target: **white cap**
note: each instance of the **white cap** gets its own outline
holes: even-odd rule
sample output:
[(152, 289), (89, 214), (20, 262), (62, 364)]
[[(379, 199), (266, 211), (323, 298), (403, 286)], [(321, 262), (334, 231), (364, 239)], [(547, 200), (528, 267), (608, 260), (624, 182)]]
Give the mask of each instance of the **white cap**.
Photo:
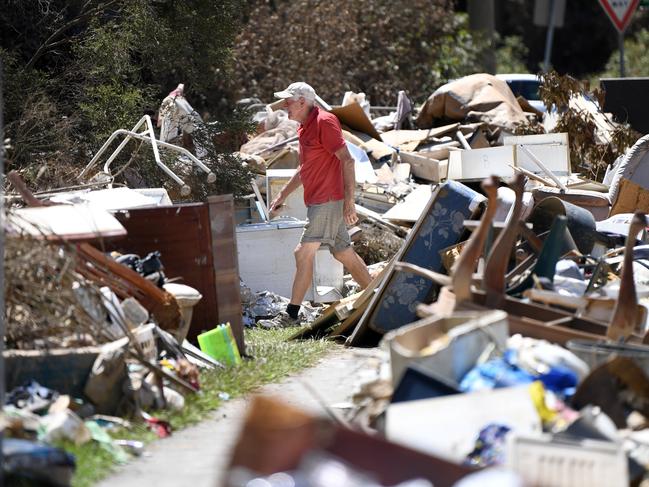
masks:
[(296, 82), (291, 84), (284, 90), (279, 92), (275, 92), (274, 96), (278, 98), (284, 99), (298, 97), (302, 97), (308, 101), (315, 101), (316, 97), (315, 90), (308, 84), (304, 82)]

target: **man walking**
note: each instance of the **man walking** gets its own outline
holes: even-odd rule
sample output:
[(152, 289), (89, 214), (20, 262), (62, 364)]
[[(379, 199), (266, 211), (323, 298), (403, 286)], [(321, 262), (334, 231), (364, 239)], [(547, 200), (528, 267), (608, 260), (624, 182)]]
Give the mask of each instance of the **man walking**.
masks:
[(333, 115), (315, 106), (316, 93), (311, 86), (303, 82), (295, 82), (282, 91), (274, 93), (276, 97), (284, 100), (284, 107), (288, 112), (288, 118), (301, 123), (298, 129), (300, 164), (295, 174), (270, 204), (270, 212), (280, 207), (289, 194), (303, 184), (304, 190), (304, 200), (307, 207), (307, 222), (299, 244), (295, 249), (296, 271), (293, 283), (290, 303), (286, 310), (271, 320), (261, 320), (258, 324), (264, 327), (294, 326), (299, 324), (298, 313), (304, 297), (312, 281), (314, 259), (320, 245), (326, 245), (337, 260), (341, 262), (362, 289), (372, 280), (365, 264), (352, 247), (346, 225), (352, 225), (358, 221), (354, 200), (355, 178), (354, 162), (346, 146), (338, 119)]

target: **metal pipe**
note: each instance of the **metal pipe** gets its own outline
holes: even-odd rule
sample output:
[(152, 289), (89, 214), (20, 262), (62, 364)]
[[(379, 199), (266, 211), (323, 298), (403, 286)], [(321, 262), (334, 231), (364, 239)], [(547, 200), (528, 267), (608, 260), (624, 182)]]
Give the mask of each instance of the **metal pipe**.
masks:
[(459, 140), (461, 144), (464, 148), (466, 150), (472, 150), (472, 148), (465, 137), (463, 133), (459, 130), (457, 131), (456, 132), (456, 136)]
[[(166, 166), (161, 160), (158, 146), (166, 148), (180, 153), (187, 156), (191, 160), (193, 164), (207, 174), (207, 183), (213, 183), (216, 179), (216, 175), (201, 161), (185, 148), (157, 140), (155, 135), (150, 117), (145, 114), (131, 130), (121, 129), (116, 130), (102, 146), (92, 159), (77, 178), (79, 181), (99, 159), (116, 137), (120, 135), (126, 135), (126, 137), (115, 150), (107, 160), (104, 165), (104, 172), (110, 175), (110, 165), (130, 140), (134, 138), (140, 140), (150, 143), (152, 147), (156, 164), (159, 167), (178, 184), (182, 186), (181, 195), (187, 195), (192, 191), (184, 182), (184, 181)], [(143, 124), (148, 125), (143, 132), (135, 132)]]

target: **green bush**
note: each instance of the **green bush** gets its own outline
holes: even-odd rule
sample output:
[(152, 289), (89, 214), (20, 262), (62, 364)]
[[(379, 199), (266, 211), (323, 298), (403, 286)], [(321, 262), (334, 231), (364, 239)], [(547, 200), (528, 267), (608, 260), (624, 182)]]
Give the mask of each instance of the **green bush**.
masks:
[[(649, 44), (649, 29), (642, 29), (636, 33), (633, 37), (626, 37), (624, 44), (624, 54), (625, 76), (630, 77), (645, 77), (649, 76), (649, 56), (647, 56), (647, 47)], [(620, 73), (619, 55), (619, 51), (615, 51), (610, 57), (606, 65), (604, 72), (600, 74), (600, 78), (611, 77), (619, 77)]]

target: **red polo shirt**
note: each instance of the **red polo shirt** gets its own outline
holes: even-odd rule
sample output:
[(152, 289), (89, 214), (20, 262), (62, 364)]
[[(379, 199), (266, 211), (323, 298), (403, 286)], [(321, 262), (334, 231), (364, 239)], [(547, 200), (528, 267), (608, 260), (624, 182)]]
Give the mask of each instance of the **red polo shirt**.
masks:
[(300, 159), (300, 178), (304, 188), (304, 201), (307, 206), (344, 199), (344, 188), (341, 162), (334, 154), (345, 145), (339, 121), (335, 115), (325, 111), (321, 111), (318, 107), (313, 107), (306, 121), (298, 128)]

